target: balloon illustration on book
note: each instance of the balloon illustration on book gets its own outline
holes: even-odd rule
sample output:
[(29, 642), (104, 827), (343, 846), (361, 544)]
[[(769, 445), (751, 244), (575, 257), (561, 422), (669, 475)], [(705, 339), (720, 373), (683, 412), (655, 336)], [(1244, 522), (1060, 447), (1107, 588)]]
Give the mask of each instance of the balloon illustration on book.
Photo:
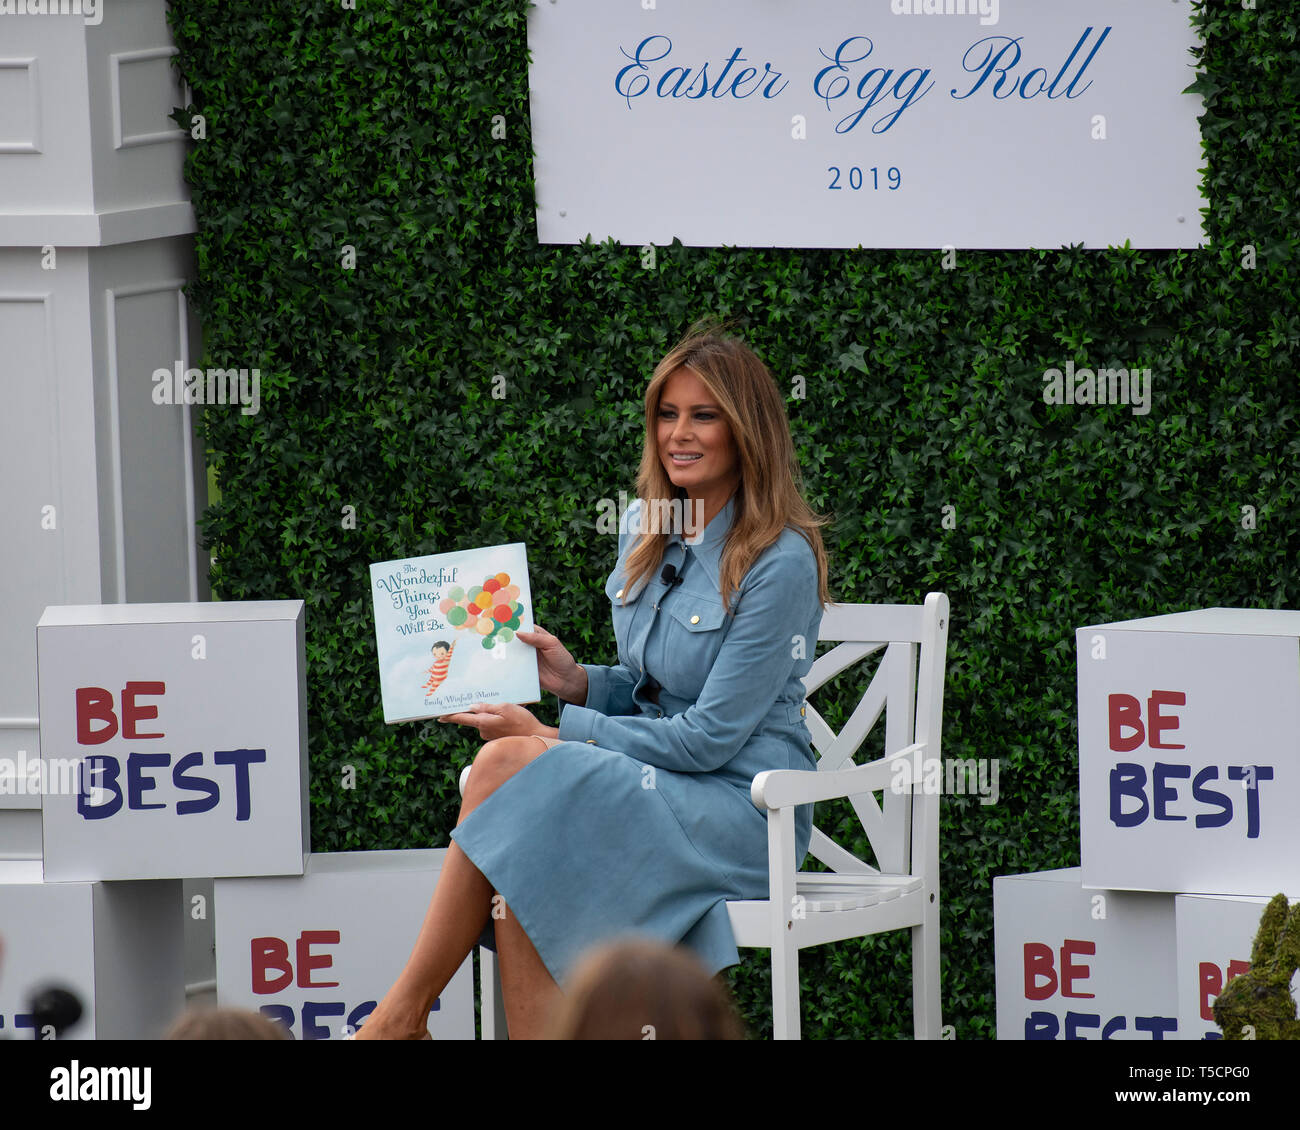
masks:
[(471, 631), (482, 637), (482, 646), (489, 650), (510, 643), (521, 624), (523, 609), (518, 599), (520, 592), (519, 586), (511, 582), (509, 574), (503, 572), (486, 578), (482, 585), (476, 585), (467, 590), (458, 585), (451, 588), (446, 596), (439, 604), (439, 609), (452, 627), (459, 631)]

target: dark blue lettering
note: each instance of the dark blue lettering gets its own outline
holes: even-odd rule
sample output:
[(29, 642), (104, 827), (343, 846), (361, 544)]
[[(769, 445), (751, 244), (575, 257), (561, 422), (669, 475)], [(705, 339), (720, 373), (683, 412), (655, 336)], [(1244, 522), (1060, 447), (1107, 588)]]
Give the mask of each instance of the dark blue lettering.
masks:
[[(873, 50), (873, 42), (866, 36), (855, 36), (844, 40), (836, 49), (833, 57), (820, 50), (823, 57), (831, 60), (831, 65), (819, 71), (813, 81), (813, 94), (825, 101), (829, 111), (831, 100), (841, 97), (847, 90), (851, 81), (845, 73), (841, 73), (832, 78), (824, 92), (822, 88), (823, 79), (833, 72), (848, 72), (844, 62), (859, 62), (867, 58)], [(866, 42), (866, 50), (862, 55), (852, 59), (844, 59), (843, 54), (848, 45), (860, 39)]]
[[(857, 81), (856, 94), (862, 106), (836, 123), (836, 133), (846, 133), (854, 129), (867, 112), (890, 95), (901, 103), (897, 109), (876, 121), (872, 126), (872, 133), (882, 134), (894, 125), (903, 112), (914, 102), (919, 100), (932, 88), (933, 83), (922, 87), (931, 73), (929, 69), (910, 68), (902, 72), (890, 87), (895, 71), (891, 68), (871, 68)], [(870, 56), (875, 46), (867, 36), (853, 36), (841, 42), (832, 56), (821, 50), (821, 55), (831, 61), (831, 65), (819, 71), (813, 80), (813, 94), (825, 102), (828, 110), (832, 101), (843, 96), (852, 85), (846, 64), (862, 62)], [(866, 45), (862, 55), (850, 58), (845, 54), (851, 45), (860, 41)], [(916, 76), (910, 87), (905, 91), (904, 86), (909, 76)], [(874, 76), (880, 76), (872, 88), (871, 83)]]
[[(631, 99), (644, 93), (650, 87), (650, 77), (645, 73), (649, 69), (647, 63), (657, 61), (667, 56), (672, 51), (672, 41), (665, 36), (651, 36), (642, 40), (635, 49), (635, 55), (630, 55), (620, 47), (621, 54), (634, 61), (617, 72), (614, 84), (616, 92), (626, 100), (631, 108)], [(643, 57), (643, 51), (656, 40), (663, 40), (667, 45), (660, 55), (649, 57)], [(632, 75), (625, 83), (625, 76), (634, 71), (642, 73)]]
[(741, 48), (738, 47), (733, 50), (732, 54), (728, 59), (721, 73), (712, 88), (712, 96), (715, 98), (721, 97), (720, 92), (733, 65), (738, 61), (746, 61), (740, 58)]
[[(1033, 68), (1018, 85), (1018, 91), (1022, 99), (1031, 99), (1042, 92), (1046, 86), (1047, 71), (1042, 68)], [(1044, 76), (1040, 80), (1039, 88), (1031, 94), (1026, 94), (1025, 92), (1029, 82), (1037, 74)]]
[(1047, 95), (1050, 100), (1060, 96), (1054, 93), (1057, 85), (1061, 80), (1093, 29), (1089, 26), (1081, 36), (1055, 78), (1048, 88)]
[(1053, 1013), (1044, 1011), (1034, 1011), (1029, 1014), (1025, 1021), (1025, 1040), (1055, 1040), (1059, 1027), (1059, 1020)]
[(702, 99), (709, 91), (709, 82), (707, 70), (707, 62), (701, 66), (695, 79), (686, 90), (685, 97), (694, 100)]
[(671, 97), (681, 97), (678, 91), (682, 83), (688, 79), (690, 74), (689, 69), (680, 67), (669, 67), (660, 78), (656, 86), (656, 92), (659, 97), (665, 97), (664, 91), (665, 85), (671, 75), (676, 71), (680, 76), (672, 86)]
[(732, 83), (729, 92), (734, 98), (743, 99), (753, 93), (752, 90), (745, 94), (739, 93), (739, 87), (743, 84), (751, 81), (758, 73), (756, 69), (748, 67), (742, 69)]
[(1100, 1028), (1100, 1015), (1080, 1013), (1067, 1011), (1065, 1019), (1065, 1040), (1084, 1040), (1088, 1037), (1077, 1034), (1079, 1028)]
[(236, 821), (245, 821), (249, 819), (250, 805), (249, 765), (253, 763), (263, 763), (267, 760), (266, 749), (242, 749), (229, 751), (217, 751), (214, 755), (214, 763), (218, 765), (234, 765), (236, 775)]
[(763, 94), (764, 98), (773, 98), (780, 95), (789, 84), (788, 80), (781, 85), (775, 92), (772, 92), (772, 87), (775, 82), (782, 77), (782, 72), (772, 70), (770, 63), (765, 63), (764, 70), (765, 75), (770, 73), (772, 77), (765, 85)]
[[(1145, 795), (1146, 769), (1139, 763), (1119, 763), (1109, 773), (1110, 797), (1110, 820), (1118, 827), (1133, 827), (1142, 823), (1148, 816), (1148, 803)], [(1124, 813), (1122, 800), (1124, 796), (1135, 797), (1139, 802), (1139, 808), (1131, 813)]]
[(329, 1026), (317, 1024), (318, 1017), (342, 1017), (347, 1009), (343, 1002), (307, 1002), (302, 1005), (303, 1040), (321, 1040), (330, 1038)]
[(1134, 1028), (1139, 1031), (1150, 1031), (1154, 1040), (1163, 1040), (1165, 1032), (1177, 1032), (1177, 1018), (1155, 1017), (1135, 1017)]
[(355, 1031), (377, 1006), (377, 1001), (371, 1000), (363, 1003), (357, 1006), (348, 1014), (346, 1024)]
[(1193, 798), (1203, 804), (1218, 806), (1221, 811), (1217, 813), (1204, 813), (1196, 815), (1195, 824), (1196, 828), (1209, 827), (1221, 827), (1230, 822), (1232, 817), (1232, 806), (1230, 798), (1217, 790), (1205, 788), (1205, 782), (1218, 779), (1218, 769), (1214, 766), (1207, 766), (1198, 772), (1193, 780)]
[(173, 769), (173, 782), (176, 788), (188, 791), (201, 791), (207, 794), (204, 799), (177, 800), (177, 813), (183, 815), (208, 811), (217, 806), (220, 797), (218, 783), (206, 777), (191, 777), (186, 775), (189, 770), (202, 765), (203, 755), (199, 752), (191, 752), (181, 759)]
[(1158, 820), (1186, 820), (1187, 816), (1167, 814), (1166, 804), (1177, 799), (1177, 789), (1166, 786), (1165, 781), (1170, 778), (1176, 779), (1187, 778), (1192, 774), (1190, 766), (1156, 762), (1153, 767), (1152, 778), (1152, 805), (1154, 818)]
[[(1108, 25), (1103, 31), (1088, 57), (1081, 66), (1079, 70), (1067, 88), (1066, 95), (1067, 99), (1077, 97), (1073, 92), (1074, 86), (1082, 76), (1111, 30)], [(1082, 42), (1094, 30), (1090, 27), (1086, 29)], [(1079, 94), (1083, 93), (1093, 84), (1090, 80), (1087, 86), (1083, 87)]]
[[(999, 71), (999, 76), (993, 88), (994, 97), (1007, 98), (1015, 92), (1010, 89), (1005, 96), (998, 93), (1008, 78), (1007, 71), (1019, 61), (1022, 52), (1019, 43), (1019, 37), (1015, 38), (1004, 36), (989, 36), (971, 45), (963, 55), (962, 64), (964, 70), (971, 72), (983, 70), (978, 79), (965, 94), (957, 94), (957, 88), (952, 88), (950, 94), (954, 99), (963, 100), (973, 95), (988, 79), (995, 69)], [(989, 44), (983, 59), (972, 66), (968, 62), (970, 54), (982, 44)], [(1004, 55), (1012, 48), (1015, 52), (1014, 57), (999, 69), (998, 65)], [(994, 42), (1002, 41), (1003, 45), (994, 55)]]
[(259, 1005), (259, 1012), (273, 1021), (283, 1025), (290, 1037), (294, 1039), (293, 1030), (295, 1016), (293, 1007), (277, 1004)]
[[(122, 793), (117, 781), (120, 770), (119, 762), (112, 755), (93, 755), (84, 758), (78, 766), (79, 784), (76, 806), (78, 814), (85, 819), (99, 819), (113, 816), (122, 806)], [(112, 791), (112, 799), (106, 804), (89, 805), (90, 789), (103, 789)], [(90, 777), (95, 779), (95, 784), (87, 784), (88, 768)]]
[(145, 804), (143, 798), (144, 793), (155, 788), (155, 779), (142, 771), (148, 768), (164, 768), (171, 763), (171, 755), (164, 753), (130, 753), (127, 758), (127, 800), (128, 808), (142, 810), (166, 808), (166, 803)]
[(1246, 782), (1247, 816), (1247, 838), (1258, 838), (1260, 825), (1259, 812), (1259, 790), (1258, 785), (1260, 781), (1274, 779), (1274, 769), (1269, 766), (1229, 766), (1228, 771), (1229, 780), (1242, 780)]

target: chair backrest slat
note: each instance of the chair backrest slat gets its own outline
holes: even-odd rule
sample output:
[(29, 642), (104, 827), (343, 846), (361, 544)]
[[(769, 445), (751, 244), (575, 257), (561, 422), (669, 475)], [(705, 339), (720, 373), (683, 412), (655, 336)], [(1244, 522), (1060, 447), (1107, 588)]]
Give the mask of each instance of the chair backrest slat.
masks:
[(855, 755), (885, 709), (888, 695), (888, 688), (884, 679), (880, 678), (878, 672), (838, 735), (832, 735), (833, 740), (827, 748), (823, 749), (817, 768), (822, 771), (836, 770), (844, 767)]
[[(816, 709), (809, 707), (808, 726), (819, 756), (818, 770), (837, 770), (852, 765), (881, 715), (885, 714), (884, 751), (863, 759), (868, 762), (934, 736), (926, 757), (937, 757), (947, 633), (947, 598), (932, 592), (924, 605), (831, 605), (824, 611), (819, 640), (836, 642), (838, 646), (816, 660), (804, 681), (809, 694), (846, 669), (885, 648), (885, 653), (869, 685), (838, 735), (833, 732)], [(883, 810), (872, 793), (850, 798), (850, 804), (860, 821), (882, 870), (892, 873), (910, 873), (914, 864), (937, 873), (937, 859), (921, 858), (919, 836), (928, 842), (937, 835), (938, 797), (921, 792), (884, 790)], [(815, 829), (809, 851), (826, 866), (843, 873), (870, 873), (877, 870)]]
[[(918, 644), (910, 642), (892, 642), (886, 656), (890, 662), (888, 692), (889, 707), (886, 718), (885, 757), (915, 742), (915, 721)], [(910, 792), (889, 790), (884, 794), (885, 820), (885, 842), (882, 848), (872, 842), (883, 869), (896, 873), (909, 873), (911, 860), (911, 822), (913, 797)]]
[(831, 604), (824, 609), (819, 636), (822, 641), (910, 642), (921, 643), (923, 636), (924, 605), (891, 605)]
[(832, 840), (819, 829), (814, 826), (808, 852), (834, 871), (841, 874), (878, 874), (879, 870), (854, 856)]
[[(816, 658), (810, 670), (803, 680), (806, 688), (811, 693), (842, 671), (886, 646), (885, 643), (842, 642), (826, 654)], [(821, 635), (822, 640), (834, 638)]]

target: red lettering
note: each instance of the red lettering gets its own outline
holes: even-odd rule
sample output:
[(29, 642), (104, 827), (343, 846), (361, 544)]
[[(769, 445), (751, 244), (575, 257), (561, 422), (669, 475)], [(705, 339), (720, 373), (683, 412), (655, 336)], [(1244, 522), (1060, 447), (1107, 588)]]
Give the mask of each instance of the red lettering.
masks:
[(1221, 971), (1215, 962), (1200, 962), (1198, 968), (1199, 994), (1199, 1009), (1201, 1018), (1206, 1021), (1214, 1022), (1214, 1018), (1211, 1008), (1211, 998), (1216, 997), (1222, 990), (1223, 985)]
[[(113, 696), (107, 689), (96, 687), (85, 687), (76, 689), (75, 700), (77, 740), (79, 744), (99, 744), (111, 740), (117, 732), (117, 721), (113, 708)], [(96, 720), (106, 723), (97, 729), (92, 729), (90, 723)]]
[(1089, 966), (1084, 964), (1073, 964), (1070, 959), (1076, 955), (1095, 955), (1096, 947), (1094, 942), (1066, 939), (1061, 949), (1060, 962), (1060, 972), (1061, 996), (1066, 997), (1091, 998), (1096, 994), (1072, 991), (1072, 985), (1075, 978), (1086, 979), (1089, 975)]
[(340, 940), (340, 932), (336, 930), (315, 930), (303, 931), (296, 943), (296, 952), (298, 968), (298, 986), (304, 988), (336, 987), (340, 982), (315, 982), (310, 979), (311, 970), (332, 966), (332, 956), (328, 954), (312, 955), (309, 948), (315, 944), (337, 944)]
[(1181, 749), (1186, 747), (1182, 744), (1164, 743), (1159, 740), (1162, 731), (1168, 729), (1178, 729), (1179, 721), (1176, 715), (1161, 715), (1158, 708), (1163, 705), (1186, 705), (1186, 694), (1181, 692), (1153, 690), (1147, 702), (1149, 744), (1151, 748), (1168, 749)]
[[(293, 980), (293, 972), (288, 960), (288, 947), (284, 941), (275, 937), (253, 938), (251, 942), (252, 974), (252, 991), (256, 994), (273, 994), (287, 988)], [(280, 971), (276, 977), (268, 980), (266, 973), (269, 968)]]
[[(1052, 996), (1056, 989), (1057, 982), (1054, 967), (1053, 951), (1047, 944), (1030, 942), (1024, 944), (1024, 995), (1027, 1000), (1045, 1000)], [(1041, 977), (1045, 981), (1040, 987), (1036, 982)]]
[(138, 695), (161, 696), (165, 693), (165, 683), (159, 681), (151, 682), (128, 681), (122, 692), (122, 736), (128, 740), (158, 738), (163, 737), (164, 733), (138, 733), (135, 728), (137, 721), (154, 719), (158, 717), (158, 709), (157, 705), (137, 706), (135, 700)]
[(1228, 963), (1226, 980), (1215, 962), (1200, 962), (1198, 968), (1199, 990), (1199, 1010), (1202, 1019), (1209, 1022), (1215, 1022), (1211, 1005), (1211, 999), (1218, 996), (1222, 991), (1226, 983), (1250, 970), (1250, 963), (1238, 960), (1232, 960)]
[[(1111, 751), (1130, 752), (1140, 746), (1144, 741), (1145, 733), (1141, 718), (1141, 703), (1137, 698), (1126, 694), (1110, 694), (1108, 698), (1109, 724), (1109, 739)], [(1134, 731), (1130, 736), (1126, 737), (1121, 732), (1126, 726)]]

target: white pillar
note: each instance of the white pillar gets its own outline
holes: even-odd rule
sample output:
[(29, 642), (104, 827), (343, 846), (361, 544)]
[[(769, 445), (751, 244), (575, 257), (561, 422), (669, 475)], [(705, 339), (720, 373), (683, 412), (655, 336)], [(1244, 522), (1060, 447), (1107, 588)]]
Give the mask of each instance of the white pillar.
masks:
[[(176, 52), (165, 17), (166, 0), (51, 0), (47, 7), (84, 10), (42, 15), (0, 15), (0, 760), (39, 756), (34, 626), (47, 604), (189, 601), (209, 598), (194, 522), (206, 501), (202, 452), (193, 441), (191, 408), (151, 403), (152, 371), (198, 357), (200, 341), (180, 287), (193, 277), (194, 216), (181, 170), (190, 139), (167, 115), (190, 100), (171, 63)], [(40, 797), (0, 794), (0, 859), (39, 859), (41, 852)], [(186, 970), (189, 981), (213, 977), (212, 921), (186, 919)], [(211, 898), (211, 880), (186, 880), (186, 905), (195, 890)]]
[[(50, 0), (51, 14), (0, 15), (0, 758), (38, 755), (35, 625), (46, 604), (206, 600), (206, 570), (200, 568), (194, 519), (204, 506), (203, 458), (192, 438), (191, 407), (152, 404), (153, 370), (189, 362), (199, 343), (180, 288), (192, 277), (194, 216), (181, 170), (190, 137), (167, 116), (189, 100), (176, 74), (164, 0)], [(40, 857), (39, 797), (0, 795), (0, 859)]]

